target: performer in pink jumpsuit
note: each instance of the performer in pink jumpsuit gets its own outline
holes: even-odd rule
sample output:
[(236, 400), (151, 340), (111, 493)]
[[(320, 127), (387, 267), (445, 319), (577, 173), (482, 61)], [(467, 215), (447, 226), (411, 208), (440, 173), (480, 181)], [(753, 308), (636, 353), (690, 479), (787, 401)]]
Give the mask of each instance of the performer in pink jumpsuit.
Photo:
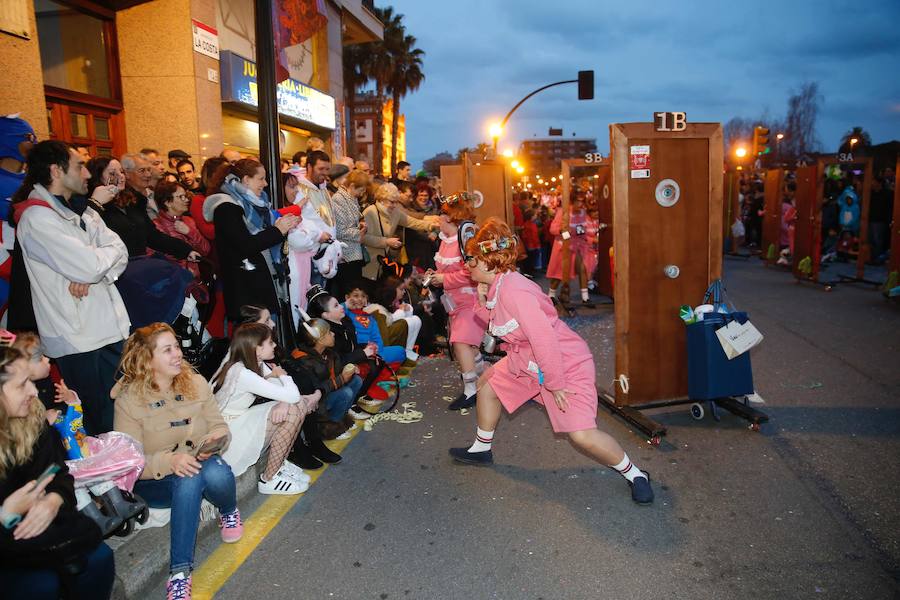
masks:
[(560, 320), (551, 301), (537, 285), (515, 271), (517, 254), (516, 241), (508, 225), (495, 218), (488, 220), (466, 247), (467, 254), (473, 257), (467, 264), (474, 281), (479, 283), (479, 312), (488, 317), (490, 334), (503, 339), (502, 347), (508, 354), (482, 376), (478, 386), (476, 439), (471, 447), (453, 448), (449, 452), (456, 462), (467, 464), (489, 464), (493, 463), (492, 440), (503, 407), (511, 414), (531, 398), (544, 406), (554, 431), (568, 434), (571, 443), (601, 463), (614, 469), (624, 476), (631, 486), (633, 500), (640, 504), (652, 504), (653, 494), (648, 475), (633, 464), (615, 439), (596, 428), (597, 398), (593, 357), (586, 342)]
[[(558, 209), (549, 230), (555, 237), (547, 270), (546, 275), (550, 282), (549, 296), (554, 299), (557, 297), (557, 289), (563, 280), (568, 281), (577, 275), (579, 280), (582, 302), (589, 303), (588, 279), (591, 272), (586, 269), (592, 249), (591, 237), (588, 232), (591, 222), (586, 210), (583, 192), (574, 192), (570, 204), (569, 228), (566, 232), (562, 232), (562, 222), (563, 212), (562, 208)], [(562, 274), (562, 252), (563, 240), (568, 235), (570, 254), (570, 273)], [(596, 266), (596, 255), (591, 259)]]
[(483, 369), (483, 361), (479, 348), (488, 323), (475, 313), (476, 297), (476, 286), (464, 264), (458, 240), (458, 226), (465, 221), (474, 221), (475, 217), (471, 197), (465, 193), (458, 193), (441, 199), (440, 234), (441, 245), (434, 258), (437, 271), (429, 274), (433, 285), (444, 287), (445, 308), (449, 300), (450, 342), (461, 373), (464, 387), (463, 392), (449, 406), (449, 410), (457, 410), (475, 405), (477, 380)]

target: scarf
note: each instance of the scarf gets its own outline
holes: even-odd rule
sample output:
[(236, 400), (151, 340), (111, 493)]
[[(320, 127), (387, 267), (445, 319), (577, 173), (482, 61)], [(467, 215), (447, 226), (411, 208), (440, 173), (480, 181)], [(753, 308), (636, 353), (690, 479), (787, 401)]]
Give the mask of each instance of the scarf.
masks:
[[(262, 191), (262, 196), (257, 196), (241, 183), (235, 175), (229, 174), (221, 186), (222, 191), (240, 202), (244, 210), (244, 220), (249, 232), (254, 235), (273, 225), (274, 217), (266, 194)], [(277, 244), (269, 249), (267, 254), (264, 250), (263, 255), (273, 275), (282, 273), (282, 244)]]

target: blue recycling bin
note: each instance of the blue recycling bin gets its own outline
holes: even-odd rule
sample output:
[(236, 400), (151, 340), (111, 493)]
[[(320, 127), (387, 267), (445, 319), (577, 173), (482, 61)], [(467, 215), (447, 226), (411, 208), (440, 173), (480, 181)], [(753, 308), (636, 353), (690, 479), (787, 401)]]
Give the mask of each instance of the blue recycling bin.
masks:
[(750, 354), (746, 352), (729, 361), (715, 333), (717, 329), (725, 325), (730, 316), (717, 313), (707, 313), (704, 320), (687, 325), (688, 383), (688, 396), (694, 400), (705, 400), (750, 394), (754, 392)]

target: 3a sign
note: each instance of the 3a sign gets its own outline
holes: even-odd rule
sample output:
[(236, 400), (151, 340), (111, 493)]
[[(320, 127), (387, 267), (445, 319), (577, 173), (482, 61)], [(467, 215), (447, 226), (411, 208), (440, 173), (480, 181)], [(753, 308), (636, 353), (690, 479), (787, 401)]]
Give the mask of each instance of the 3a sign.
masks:
[(685, 112), (655, 112), (654, 115), (655, 130), (661, 132), (679, 132), (685, 130), (687, 124)]

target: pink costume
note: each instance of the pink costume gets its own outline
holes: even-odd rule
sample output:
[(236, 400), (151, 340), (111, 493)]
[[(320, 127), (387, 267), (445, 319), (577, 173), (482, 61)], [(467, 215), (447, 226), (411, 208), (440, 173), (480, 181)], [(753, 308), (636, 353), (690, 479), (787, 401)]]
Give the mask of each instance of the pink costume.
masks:
[[(591, 222), (585, 210), (573, 211), (570, 215), (569, 231), (570, 235), (570, 274), (567, 280), (576, 277), (575, 264), (575, 256), (579, 254), (587, 267), (591, 260), (592, 264), (596, 265), (596, 255), (591, 259), (592, 252), (592, 241), (594, 236), (590, 235), (589, 230)], [(563, 279), (562, 274), (562, 246), (563, 240), (561, 236), (562, 222), (562, 209), (558, 209), (550, 226), (550, 233), (555, 236), (546, 275), (547, 279)], [(585, 233), (580, 235), (576, 233), (579, 224), (585, 229)], [(588, 270), (589, 277), (592, 270)]]
[[(596, 428), (597, 398), (593, 357), (585, 341), (560, 320), (552, 303), (539, 286), (517, 272), (507, 272), (498, 275), (488, 291), (486, 306), (476, 309), (483, 315), (490, 315), (489, 331), (495, 336), (503, 339), (501, 347), (508, 354), (489, 370), (488, 382), (507, 411), (512, 413), (531, 398), (544, 406), (555, 432), (565, 433)], [(551, 391), (567, 390), (568, 411), (562, 412), (557, 405)]]
[(441, 244), (434, 258), (437, 272), (443, 275), (443, 290), (453, 301), (455, 308), (450, 314), (450, 342), (480, 346), (487, 324), (486, 320), (475, 313), (476, 297), (476, 286), (463, 262), (456, 235), (448, 237), (440, 233)]

